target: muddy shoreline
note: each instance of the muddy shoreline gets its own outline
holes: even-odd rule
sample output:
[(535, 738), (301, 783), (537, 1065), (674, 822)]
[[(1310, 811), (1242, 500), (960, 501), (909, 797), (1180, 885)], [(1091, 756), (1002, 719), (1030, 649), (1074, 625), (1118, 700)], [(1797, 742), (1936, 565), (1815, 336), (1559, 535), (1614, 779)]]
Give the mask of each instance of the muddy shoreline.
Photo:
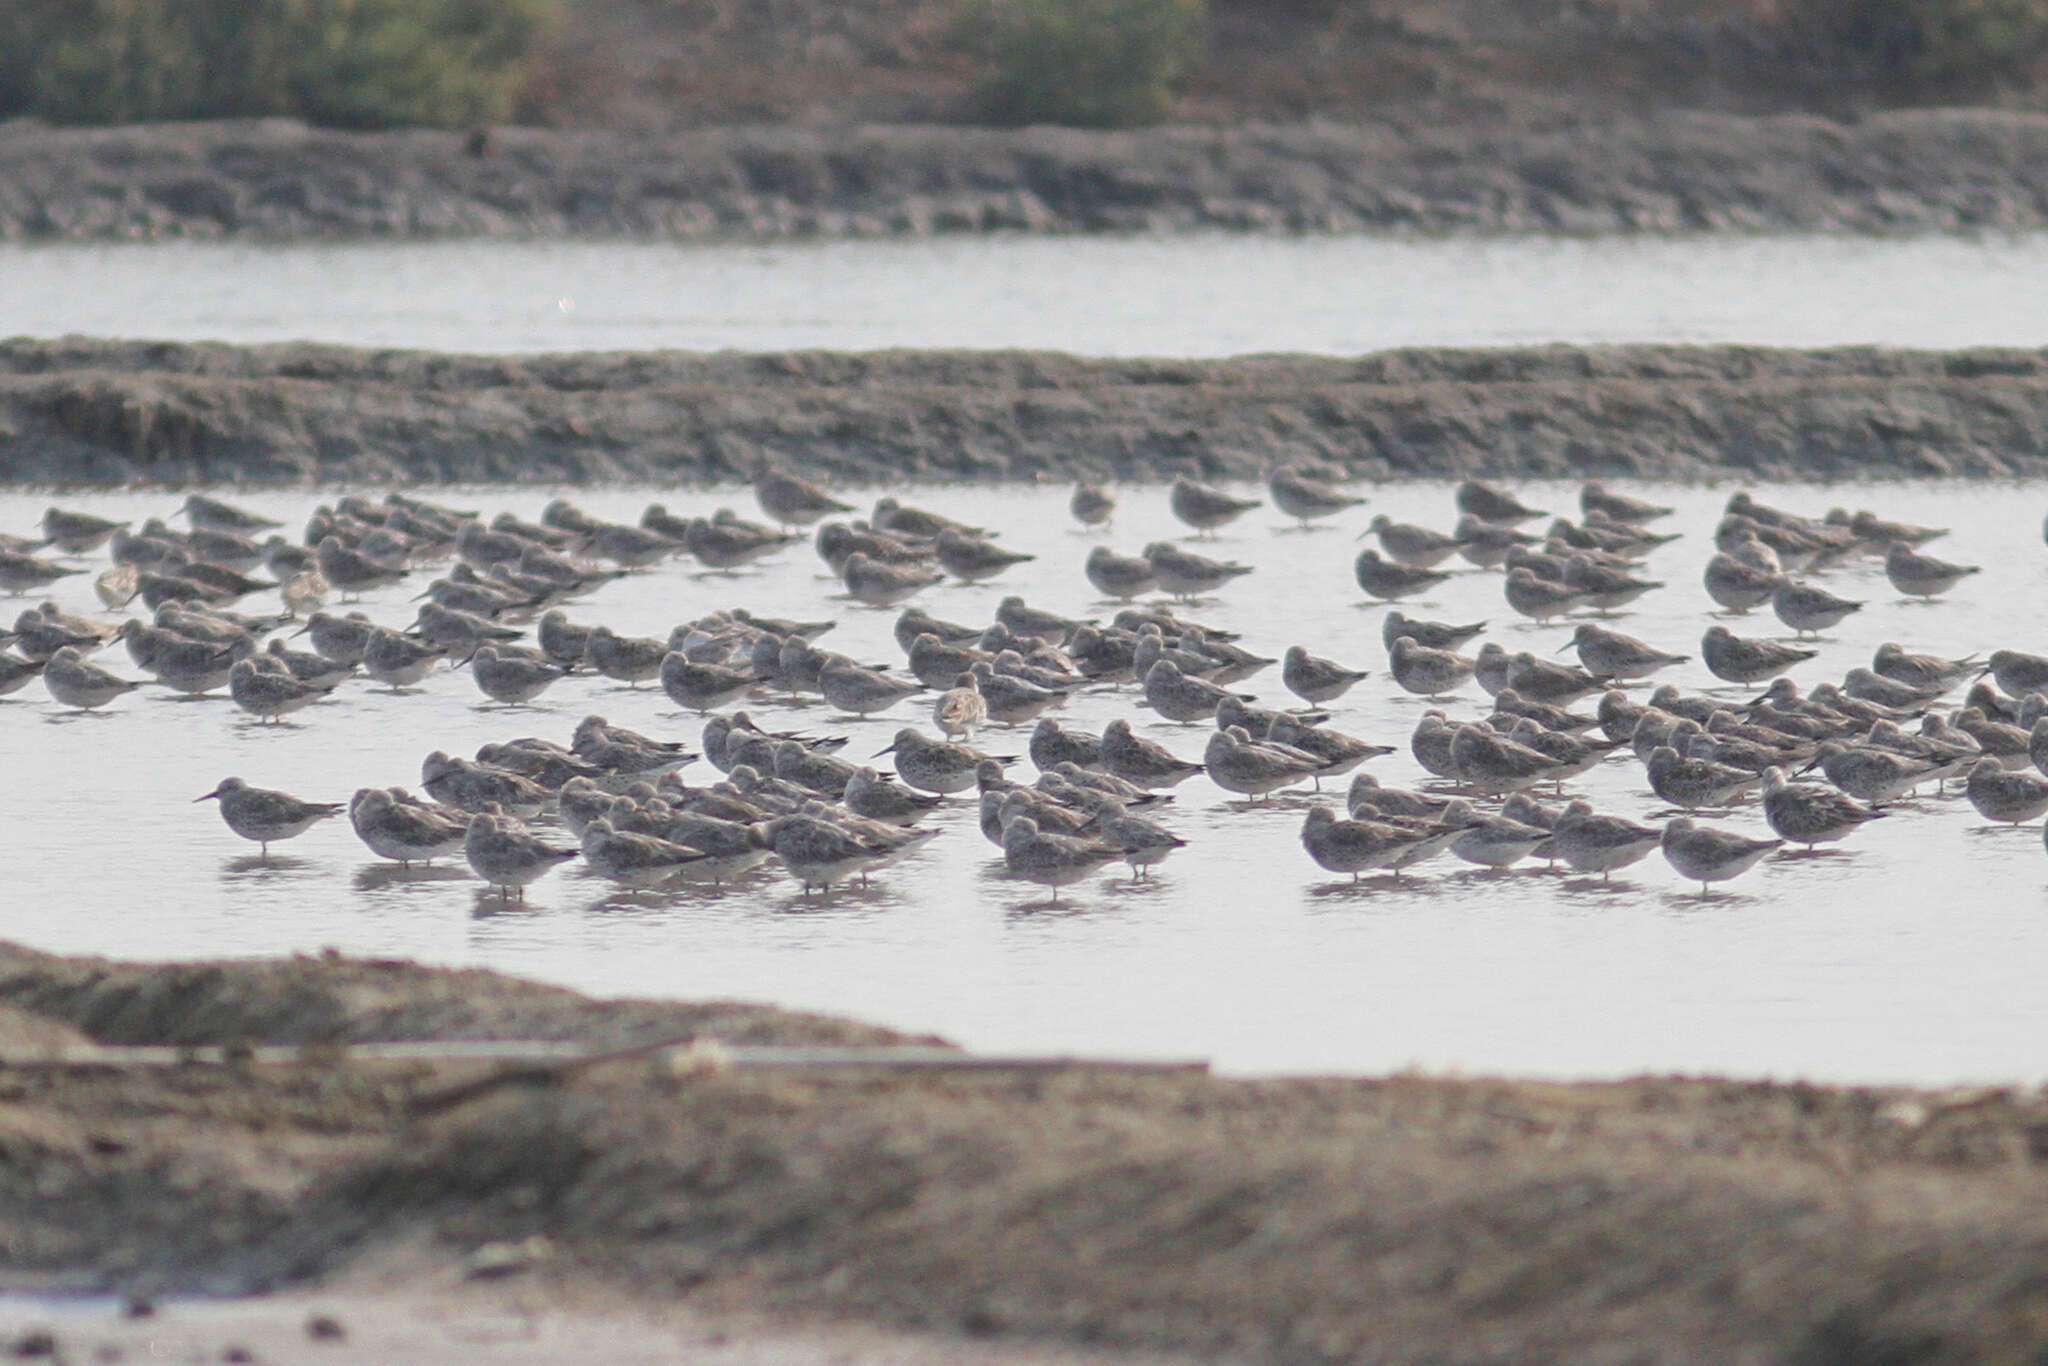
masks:
[(846, 483), (994, 479), (1254, 477), (1283, 462), (1311, 457), (1371, 478), (1468, 476), (1815, 479), (2038, 476), (2048, 472), (2048, 352), (1637, 346), (1394, 351), (1355, 358), (1279, 356), (1210, 361), (1090, 360), (1028, 352), (605, 353), (494, 357), (290, 344), (246, 347), (69, 339), (0, 341), (0, 482), (17, 485), (697, 482), (744, 480), (763, 458)]
[(1053, 128), (1006, 130), (923, 124), (729, 127), (654, 133), (506, 128), (476, 143), (466, 134), (419, 131), (348, 135), (280, 120), (68, 130), (24, 120), (0, 123), (0, 240), (115, 241), (230, 237), (265, 241), (487, 236), (702, 241), (1032, 232), (1836, 232), (2023, 231), (2048, 227), (2048, 114), (1980, 109), (1895, 110), (1843, 121), (1809, 114), (1742, 115), (1674, 110), (1638, 115), (1604, 110), (1533, 118), (1399, 116), (1343, 122), (1169, 127), (1117, 134)]
[[(1938, 1092), (1675, 1079), (1572, 1085), (1414, 1076), (1246, 1081), (1093, 1065), (966, 1072), (680, 1070), (636, 1057), (553, 1075), (472, 1062), (377, 1065), (342, 1046), (367, 1040), (531, 1037), (612, 1045), (674, 1034), (764, 1042), (885, 1042), (886, 1031), (755, 1008), (599, 1002), (497, 976), (331, 957), (143, 966), (0, 947), (0, 1139), (0, 1284), (158, 1295), (358, 1287), (378, 1273), (431, 1296), (489, 1277), (560, 1310), (661, 1312), (858, 1327), (999, 1346), (1181, 1353), (1253, 1362), (2030, 1360), (2044, 1342), (2035, 1289), (2048, 1271), (2048, 1097), (2021, 1087)], [(159, 1067), (33, 1065), (38, 1050), (85, 1043), (318, 1044), (292, 1061)]]

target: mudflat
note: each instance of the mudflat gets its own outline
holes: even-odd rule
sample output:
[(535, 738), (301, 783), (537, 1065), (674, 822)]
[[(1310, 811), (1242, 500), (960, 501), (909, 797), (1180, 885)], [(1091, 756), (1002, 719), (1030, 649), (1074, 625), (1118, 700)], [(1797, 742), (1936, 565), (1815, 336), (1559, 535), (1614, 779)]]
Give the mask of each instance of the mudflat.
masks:
[[(1269, 1361), (1944, 1361), (2021, 1359), (2042, 1341), (2038, 1286), (2048, 1267), (2048, 1096), (2016, 1087), (1940, 1093), (1670, 1077), (1575, 1085), (1433, 1076), (1248, 1080), (1102, 1064), (945, 1070), (824, 1066), (759, 1071), (701, 1047), (571, 1066), (359, 1056), (346, 1045), (396, 1040), (548, 1039), (617, 1050), (661, 1040), (854, 1044), (906, 1042), (880, 1029), (750, 1007), (597, 1001), (492, 975), (332, 957), (141, 966), (0, 947), (0, 1117), (7, 1153), (0, 1219), (12, 1285), (147, 1295), (290, 1293), (248, 1311), (282, 1345), (324, 1291), (455, 1324), (516, 1320), (709, 1345), (844, 1341), (903, 1353), (979, 1343), (966, 1360), (1052, 1360), (1055, 1349)], [(91, 1044), (300, 1044), (300, 1052), (149, 1066), (79, 1056)]]
[(937, 479), (1259, 477), (1278, 464), (1313, 458), (1366, 477), (1639, 477), (1659, 479), (2036, 476), (2048, 470), (2048, 353), (2033, 350), (1620, 346), (1402, 350), (1356, 357), (1272, 356), (1209, 361), (1088, 360), (1054, 353), (941, 351), (477, 356), (288, 344), (249, 347), (76, 339), (0, 341), (0, 482), (82, 486), (191, 483), (736, 481), (768, 459), (844, 483)]

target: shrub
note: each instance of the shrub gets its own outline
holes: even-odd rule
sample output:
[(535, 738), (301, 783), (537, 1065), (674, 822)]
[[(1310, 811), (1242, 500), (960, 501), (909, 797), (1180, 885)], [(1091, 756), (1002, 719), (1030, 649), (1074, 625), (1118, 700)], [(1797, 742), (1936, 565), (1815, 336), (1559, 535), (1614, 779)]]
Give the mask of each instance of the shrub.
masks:
[(99, 123), (288, 115), (327, 125), (360, 128), (406, 125), (457, 127), (505, 120), (531, 73), (531, 55), (552, 22), (556, 0), (0, 0), (0, 113), (30, 113), (61, 123)]
[(1779, 15), (1783, 32), (1814, 62), (1842, 81), (1901, 99), (1976, 94), (2021, 71), (2048, 50), (2048, 0), (1786, 0)]
[(958, 31), (963, 46), (986, 63), (990, 71), (978, 90), (984, 116), (1003, 125), (1045, 122), (1090, 127), (1124, 127), (1157, 122), (1170, 112), (1173, 86), (1198, 56), (1206, 13), (1204, 0), (969, 0)]

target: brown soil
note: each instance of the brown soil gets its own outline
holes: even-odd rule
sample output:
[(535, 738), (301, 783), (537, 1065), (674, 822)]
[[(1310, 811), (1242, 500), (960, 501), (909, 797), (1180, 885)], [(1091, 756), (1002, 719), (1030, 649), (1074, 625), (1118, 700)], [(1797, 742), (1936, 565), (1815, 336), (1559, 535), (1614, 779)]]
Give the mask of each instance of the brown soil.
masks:
[[(2007, 1088), (1943, 1094), (1666, 1079), (1583, 1086), (1421, 1077), (1247, 1081), (1102, 1068), (938, 1073), (677, 1071), (628, 1060), (549, 1079), (471, 1064), (377, 1064), (319, 1050), (290, 1065), (6, 1069), (0, 1078), (0, 1247), (14, 1283), (234, 1292), (349, 1280), (400, 1264), (416, 1288), (449, 1284), (488, 1261), (551, 1306), (664, 1309), (764, 1323), (856, 1324), (995, 1342), (1177, 1352), (1274, 1362), (2036, 1361), (2048, 1337), (2040, 1286), (2048, 1269), (2048, 1096)], [(747, 1008), (604, 1004), (491, 976), (341, 960), (141, 967), (8, 950), (0, 953), (0, 999), (103, 1040), (201, 1042), (533, 1035), (614, 1043), (672, 1029), (762, 1040), (886, 1039), (882, 1031)]]

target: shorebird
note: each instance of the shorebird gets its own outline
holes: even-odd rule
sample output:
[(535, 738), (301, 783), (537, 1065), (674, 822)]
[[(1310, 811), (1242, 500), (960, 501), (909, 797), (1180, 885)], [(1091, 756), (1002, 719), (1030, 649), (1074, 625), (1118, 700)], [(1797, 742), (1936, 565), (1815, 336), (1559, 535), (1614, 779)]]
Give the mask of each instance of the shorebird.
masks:
[(2030, 693), (2048, 691), (2048, 658), (2009, 650), (1998, 650), (1989, 655), (1987, 661), (1993, 678), (1999, 689), (2016, 698), (2022, 698)]
[(234, 663), (229, 673), (228, 689), (236, 706), (265, 722), (273, 721), (327, 697), (333, 690), (335, 683), (311, 683), (300, 680), (291, 673), (288, 667), (267, 654), (242, 659)]
[(973, 672), (961, 672), (955, 676), (952, 687), (942, 694), (934, 704), (933, 717), (934, 723), (948, 740), (971, 740), (974, 731), (989, 720), (989, 707), (980, 690), (978, 678)]
[(1204, 771), (1204, 765), (1180, 759), (1157, 743), (1135, 735), (1127, 721), (1118, 717), (1107, 724), (1103, 733), (1101, 752), (1103, 769), (1110, 775), (1144, 789), (1154, 791), (1173, 787), (1190, 776)]
[(1599, 873), (1605, 882), (1612, 872), (1636, 863), (1663, 844), (1664, 831), (1611, 816), (1597, 815), (1584, 801), (1574, 801), (1560, 815), (1550, 836), (1531, 851), (1537, 856), (1562, 861), (1577, 872)]
[(1809, 850), (1820, 843), (1838, 841), (1865, 824), (1888, 815), (1834, 788), (1790, 782), (1784, 768), (1774, 767), (1764, 771), (1763, 811), (1770, 828), (1788, 842), (1805, 845)]
[(464, 855), (474, 874), (505, 895), (516, 893), (523, 900), (526, 886), (554, 867), (578, 856), (579, 849), (551, 846), (500, 815), (484, 814), (475, 817), (469, 824), (464, 843)]
[(422, 787), (430, 797), (444, 806), (472, 813), (482, 813), (494, 805), (518, 818), (537, 814), (553, 802), (553, 794), (537, 783), (508, 769), (462, 759), (437, 750), (422, 760)]
[(1987, 757), (1979, 760), (1967, 770), (1966, 794), (1973, 807), (1988, 820), (1999, 823), (2018, 824), (2033, 820), (2048, 812), (2048, 780), (2030, 773), (2009, 770), (1995, 758)]
[(1187, 676), (1176, 662), (1169, 658), (1162, 658), (1153, 663), (1143, 678), (1144, 704), (1168, 719), (1186, 724), (1207, 721), (1214, 717), (1218, 706), (1228, 697), (1250, 702), (1251, 695), (1237, 694), (1203, 679)]
[(1597, 513), (1618, 522), (1637, 524), (1658, 519), (1672, 514), (1675, 509), (1611, 492), (1599, 481), (1586, 481), (1581, 487), (1580, 502), (1583, 515), (1591, 516)]
[(65, 706), (81, 710), (97, 709), (142, 685), (123, 679), (105, 669), (86, 660), (76, 646), (64, 646), (53, 653), (45, 663), (42, 674), (45, 684), (53, 699)]
[(1604, 681), (1582, 669), (1564, 665), (1540, 658), (1527, 650), (1508, 654), (1501, 676), (1501, 686), (1495, 693), (1511, 690), (1526, 698), (1541, 702), (1566, 704), (1579, 698), (1604, 690)]
[(1661, 846), (1668, 862), (1687, 880), (1700, 882), (1703, 897), (1708, 893), (1712, 882), (1729, 880), (1752, 868), (1768, 854), (1783, 846), (1783, 839), (1758, 840), (1727, 831), (1696, 825), (1690, 818), (1678, 817), (1667, 822), (1661, 840)]
[(810, 524), (831, 513), (853, 511), (852, 506), (837, 500), (819, 486), (807, 480), (775, 469), (764, 464), (757, 474), (753, 485), (757, 499), (764, 512), (772, 519), (786, 526)]
[(944, 796), (913, 791), (889, 781), (872, 767), (858, 767), (842, 792), (842, 800), (849, 810), (867, 819), (908, 827), (943, 804)]
[[(446, 650), (382, 627), (373, 627), (369, 633), (359, 662), (367, 675), (398, 693), (419, 683), (446, 657)], [(315, 636), (317, 650), (319, 637)]]
[(0, 590), (17, 596), (41, 589), (62, 578), (87, 572), (83, 569), (67, 567), (23, 552), (0, 549)]
[(849, 877), (863, 876), (898, 852), (894, 847), (849, 831), (814, 815), (792, 814), (777, 817), (761, 826), (761, 837), (790, 874), (799, 880), (806, 896), (814, 885), (829, 891), (831, 884)]
[(1473, 676), (1475, 666), (1473, 661), (1448, 649), (1435, 649), (1424, 646), (1403, 635), (1392, 642), (1390, 648), (1390, 671), (1397, 684), (1409, 693), (1433, 697), (1444, 696), (1454, 692)]
[(1453, 650), (1484, 633), (1486, 622), (1457, 625), (1407, 617), (1397, 609), (1390, 609), (1383, 620), (1382, 637), (1384, 646), (1391, 651), (1394, 641), (1406, 635), (1422, 646), (1433, 649)]
[(1377, 536), (1383, 551), (1388, 558), (1404, 566), (1431, 569), (1458, 551), (1461, 542), (1456, 538), (1419, 525), (1395, 522), (1385, 514), (1378, 514), (1359, 539), (1367, 535)]
[(1305, 816), (1300, 836), (1305, 849), (1318, 866), (1332, 872), (1350, 874), (1355, 884), (1362, 873), (1392, 866), (1396, 859), (1423, 842), (1426, 836), (1412, 827), (1376, 820), (1339, 819), (1329, 807), (1313, 806)]
[(1452, 533), (1459, 555), (1469, 563), (1482, 568), (1500, 568), (1511, 552), (1540, 543), (1539, 538), (1505, 523), (1492, 523), (1467, 514), (1459, 518)]
[(897, 730), (891, 744), (871, 757), (893, 755), (897, 775), (910, 786), (920, 791), (945, 795), (963, 791), (976, 785), (982, 763), (994, 761), (999, 767), (1011, 761), (1014, 756), (991, 756), (964, 745), (932, 738), (910, 726)]
[(1687, 757), (1668, 744), (1653, 749), (1645, 766), (1652, 791), (1670, 805), (1687, 810), (1728, 807), (1761, 784), (1760, 774), (1710, 760)]
[(1594, 623), (1582, 623), (1577, 626), (1571, 641), (1560, 649), (1575, 649), (1586, 672), (1594, 677), (1605, 680), (1619, 679), (1626, 680), (1647, 677), (1659, 671), (1688, 661), (1690, 656), (1662, 651), (1636, 638), (1604, 628)]
[(1187, 551), (1172, 543), (1163, 541), (1148, 544), (1142, 553), (1152, 568), (1160, 588), (1173, 596), (1190, 601), (1252, 571), (1251, 566), (1216, 560)]
[(1274, 503), (1282, 512), (1298, 521), (1303, 529), (1307, 529), (1313, 520), (1334, 515), (1365, 502), (1364, 498), (1347, 494), (1293, 466), (1284, 466), (1271, 473), (1267, 487)]
[(1288, 647), (1283, 657), (1282, 681), (1287, 688), (1305, 701), (1315, 705), (1342, 697), (1355, 684), (1369, 676), (1369, 671), (1350, 669), (1331, 660), (1312, 655), (1302, 645)]
[(1865, 802), (1881, 804), (1903, 795), (1921, 782), (1938, 777), (1952, 762), (1935, 762), (1865, 745), (1851, 746), (1838, 741), (1824, 741), (1818, 747), (1813, 766), (1818, 766), (1829, 780), (1844, 792)]
[(1461, 832), (1450, 842), (1448, 849), (1455, 857), (1480, 866), (1499, 869), (1509, 867), (1526, 857), (1553, 832), (1548, 828), (1531, 824), (1502, 815), (1485, 816), (1467, 811)]
[(1369, 548), (1359, 552), (1354, 562), (1354, 576), (1361, 589), (1375, 600), (1391, 601), (1412, 595), (1446, 581), (1451, 577), (1449, 572), (1407, 566), (1384, 558), (1377, 552)]
[(1455, 491), (1455, 503), (1458, 510), (1489, 522), (1514, 523), (1549, 515), (1523, 505), (1513, 495), (1476, 479), (1468, 479), (1460, 484)]
[(1782, 576), (1774, 587), (1771, 603), (1774, 612), (1783, 623), (1802, 635), (1829, 629), (1863, 607), (1863, 603), (1841, 598), (1820, 587)]
[(400, 800), (402, 789), (360, 789), (348, 805), (351, 823), (357, 835), (374, 854), (407, 866), (414, 862), (431, 863), (434, 858), (451, 856), (461, 851), (467, 838), (468, 819), (422, 804)]
[(1064, 763), (1070, 763), (1084, 769), (1098, 769), (1102, 764), (1102, 737), (1083, 731), (1069, 729), (1053, 718), (1041, 718), (1029, 739), (1028, 756), (1041, 772), (1052, 772)]
[(375, 560), (360, 551), (344, 544), (331, 534), (318, 541), (315, 551), (315, 567), (331, 586), (347, 597), (400, 582), (409, 573), (406, 569)]
[(702, 862), (708, 855), (697, 849), (649, 834), (617, 830), (609, 817), (601, 816), (589, 822), (581, 834), (581, 852), (587, 865), (596, 873), (629, 887), (646, 888), (665, 882), (690, 865)]
[(1072, 516), (1083, 525), (1091, 527), (1105, 524), (1115, 512), (1116, 500), (1098, 484), (1081, 480), (1076, 484), (1069, 501), (1069, 509)]
[(46, 540), (66, 553), (77, 555), (87, 554), (100, 548), (116, 533), (129, 525), (124, 521), (114, 521), (91, 514), (60, 509), (52, 505), (43, 514), (41, 525)]
[(1723, 626), (1709, 627), (1702, 637), (1702, 659), (1715, 676), (1734, 683), (1749, 684), (1773, 678), (1801, 662), (1814, 658), (1818, 652), (1767, 640), (1736, 637)]
[(800, 541), (796, 534), (784, 533), (730, 516), (727, 509), (727, 518), (691, 518), (681, 529), (681, 539), (685, 550), (710, 570), (732, 571), (758, 561)]
[(1872, 668), (1878, 675), (1915, 688), (1943, 691), (1964, 681), (1976, 678), (1989, 671), (1990, 665), (1974, 656), (1953, 659), (1924, 653), (1910, 653), (1894, 641), (1880, 644), (1874, 655)]
[(1641, 578), (1624, 570), (1601, 564), (1584, 554), (1573, 554), (1566, 559), (1563, 581), (1565, 586), (1585, 595), (1587, 604), (1604, 612), (1614, 612), (1657, 588), (1665, 586), (1663, 582)]
[(1509, 793), (1551, 780), (1563, 766), (1548, 756), (1479, 725), (1460, 725), (1450, 730), (1449, 757), (1452, 773), (1463, 786), (1482, 794)]
[(1544, 621), (1586, 605), (1592, 596), (1587, 590), (1572, 587), (1562, 582), (1539, 577), (1532, 568), (1522, 565), (1509, 570), (1504, 581), (1504, 597), (1510, 607), (1519, 614), (1538, 621)]
[(1743, 613), (1771, 600), (1780, 580), (1778, 571), (1743, 562), (1727, 554), (1717, 554), (1708, 561), (1704, 575), (1704, 583), (1709, 596), (1728, 612)]
[(835, 659), (824, 665), (819, 674), (819, 690), (827, 703), (844, 714), (864, 716), (883, 711), (923, 689), (924, 685), (914, 680), (899, 679), (843, 660)]
[(1981, 567), (1955, 564), (1917, 551), (1904, 542), (1894, 542), (1885, 557), (1886, 578), (1897, 591), (1908, 596), (1931, 597), (1946, 593), (1967, 576), (1981, 572)]
[(522, 654), (501, 653), (496, 646), (485, 644), (477, 648), (468, 663), (479, 690), (494, 701), (507, 705), (521, 705), (531, 701), (566, 674), (561, 666), (535, 660)]
[(978, 582), (992, 577), (1015, 565), (1036, 559), (1036, 555), (1007, 549), (990, 541), (948, 528), (940, 533), (934, 543), (938, 564), (947, 571), (966, 582)]
[(1214, 487), (1185, 477), (1175, 479), (1170, 491), (1169, 504), (1174, 516), (1199, 532), (1209, 532), (1234, 520), (1245, 512), (1262, 505), (1260, 500), (1239, 498)]
[(200, 802), (217, 799), (223, 820), (236, 835), (259, 844), (262, 857), (267, 857), (267, 843), (285, 841), (303, 833), (318, 821), (342, 813), (343, 804), (305, 802), (281, 791), (254, 788), (238, 777), (225, 778), (214, 790), (193, 800)]
[(944, 575), (936, 571), (907, 565), (893, 565), (876, 560), (864, 552), (856, 551), (847, 558), (841, 572), (842, 580), (852, 598), (873, 606), (892, 606), (943, 580)]
[(305, 625), (291, 635), (308, 635), (316, 653), (342, 666), (353, 667), (361, 664), (372, 634), (380, 629), (365, 615), (358, 613), (341, 616), (316, 611), (308, 616)]
[(1107, 599), (1127, 601), (1151, 591), (1158, 586), (1158, 575), (1150, 560), (1143, 556), (1125, 556), (1099, 545), (1091, 550), (1083, 566), (1084, 572), (1090, 583)]
[(658, 667), (659, 682), (664, 692), (681, 708), (704, 714), (733, 702), (753, 690), (762, 680), (751, 668), (741, 669), (694, 663), (681, 653), (666, 652)]
[(637, 687), (640, 683), (659, 676), (670, 653), (666, 642), (649, 637), (620, 637), (602, 624), (590, 628), (585, 637), (584, 662), (604, 676)]
[(1059, 888), (1085, 879), (1108, 864), (1124, 859), (1124, 851), (1104, 842), (1040, 830), (1037, 820), (1022, 814), (1009, 822), (1003, 833), (1004, 865), (1014, 877), (1052, 888), (1052, 901), (1057, 902)]
[(282, 523), (205, 495), (190, 494), (177, 511), (186, 516), (191, 526), (242, 535), (281, 526)]

